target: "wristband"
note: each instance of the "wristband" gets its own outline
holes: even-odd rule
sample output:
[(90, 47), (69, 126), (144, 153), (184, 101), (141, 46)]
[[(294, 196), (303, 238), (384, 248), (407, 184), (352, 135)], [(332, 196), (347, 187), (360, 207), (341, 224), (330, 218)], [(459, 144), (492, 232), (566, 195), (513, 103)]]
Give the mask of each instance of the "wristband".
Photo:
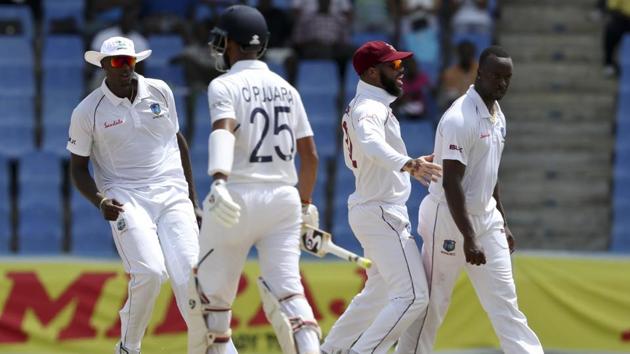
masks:
[(304, 205), (305, 204), (312, 204), (312, 200), (310, 199), (301, 199), (301, 203)]
[(106, 198), (108, 197), (103, 197), (99, 203), (98, 207), (99, 211), (101, 209), (104, 202), (110, 199)]

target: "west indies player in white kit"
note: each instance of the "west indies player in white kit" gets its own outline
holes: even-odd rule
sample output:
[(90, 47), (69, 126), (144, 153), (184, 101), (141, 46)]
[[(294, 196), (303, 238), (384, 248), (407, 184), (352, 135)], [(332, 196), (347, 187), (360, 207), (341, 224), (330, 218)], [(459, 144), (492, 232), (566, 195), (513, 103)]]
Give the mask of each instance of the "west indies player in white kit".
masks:
[(407, 327), (420, 315), (424, 313), (428, 300), (428, 290), (420, 255), (410, 229), (406, 203), (410, 193), (410, 172), (425, 183), (440, 176), (441, 167), (430, 162), (432, 156), (425, 156), (415, 159), (408, 156), (400, 132), (400, 126), (390, 107), (391, 103), (402, 94), (402, 60), (411, 57), (413, 53), (396, 51), (390, 44), (379, 41), (366, 42), (353, 55), (353, 65), (360, 78), (355, 97), (350, 103), (342, 119), (342, 128), (344, 135), (344, 155), (346, 166), (354, 172), (356, 190), (348, 198), (349, 222), (352, 230), (364, 249), (364, 255), (373, 261), (373, 266), (367, 270), (367, 281), (363, 290), (354, 298), (345, 312), (333, 326), (322, 347), (323, 353), (386, 353)]
[[(204, 309), (198, 313), (202, 329), (201, 339), (194, 354), (215, 354), (234, 350), (229, 342), (231, 309), (248, 252), (253, 245), (257, 247), (261, 274), (269, 289), (277, 310), (275, 314), (266, 313), (285, 353), (318, 354), (320, 331), (310, 306), (306, 300), (300, 279), (299, 266), (300, 249), (299, 240), (302, 221), (318, 227), (317, 210), (310, 200), (316, 177), (318, 160), (311, 129), (300, 96), (295, 88), (269, 69), (266, 64), (258, 59), (265, 50), (269, 35), (264, 17), (256, 8), (235, 4), (224, 11), (213, 31), (212, 51), (220, 56), (218, 60), (229, 68), (228, 72), (216, 78), (210, 83), (208, 92), (212, 129), (209, 139), (209, 159), (208, 172), (214, 179), (210, 192), (204, 201), (203, 219), (200, 236), (200, 256), (197, 272), (199, 298), (192, 294), (193, 303), (200, 301)], [(299, 185), (295, 164), (296, 151), (300, 158)]]
[[(129, 277), (127, 301), (120, 313), (121, 325), (121, 338), (115, 349), (116, 354), (140, 354), (141, 342), (162, 284), (169, 277), (181, 313), (189, 326), (187, 287), (192, 268), (198, 257), (198, 229), (194, 206), (196, 202), (187, 144), (179, 132), (178, 117), (172, 92), (164, 81), (142, 77), (134, 72), (135, 63), (149, 57), (151, 50), (135, 53), (133, 41), (123, 37), (111, 37), (104, 42), (100, 52), (90, 50), (84, 55), (87, 62), (103, 68), (106, 73), (104, 82), (76, 107), (72, 114), (67, 148), (71, 153), (70, 169), (73, 182), (77, 189), (96, 206), (110, 223), (116, 247)], [(88, 167), (90, 160), (94, 168), (94, 179), (90, 174)]]
[(430, 299), (426, 316), (421, 316), (400, 339), (397, 353), (412, 354), (432, 354), (437, 331), (442, 322), (450, 301), (453, 288), (462, 268), (465, 268), (483, 307), (487, 312), (505, 354), (539, 354), (544, 352), (536, 335), (528, 326), (525, 316), (518, 308), (516, 292), (512, 274), (510, 254), (514, 249), (514, 238), (508, 227), (505, 213), (499, 196), (498, 170), (506, 138), (506, 121), (498, 103), (507, 91), (512, 74), (512, 60), (501, 47), (493, 46), (484, 50), (480, 56), (478, 74), (474, 85), (447, 110), (438, 125), (434, 150), (436, 163), (443, 163), (443, 177), (436, 183), (430, 183), (429, 194), (422, 201), (419, 211), (419, 231), (424, 241), (422, 254), (430, 291)]

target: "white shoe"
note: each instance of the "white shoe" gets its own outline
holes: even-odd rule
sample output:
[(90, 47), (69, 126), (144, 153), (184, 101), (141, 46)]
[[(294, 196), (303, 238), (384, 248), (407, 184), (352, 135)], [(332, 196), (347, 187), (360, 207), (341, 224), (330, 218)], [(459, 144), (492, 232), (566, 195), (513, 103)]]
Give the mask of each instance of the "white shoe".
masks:
[(122, 346), (121, 342), (118, 342), (115, 347), (115, 351), (114, 354), (140, 354), (140, 351), (138, 350), (136, 351), (128, 349), (123, 346)]

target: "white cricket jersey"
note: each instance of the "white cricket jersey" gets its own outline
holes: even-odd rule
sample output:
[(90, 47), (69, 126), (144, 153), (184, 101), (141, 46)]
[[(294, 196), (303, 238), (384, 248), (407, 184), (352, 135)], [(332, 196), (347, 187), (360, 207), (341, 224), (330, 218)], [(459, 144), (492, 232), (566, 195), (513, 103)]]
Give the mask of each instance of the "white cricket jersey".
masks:
[(105, 191), (111, 187), (125, 187), (134, 188), (149, 185), (173, 185), (187, 191), (187, 183), (184, 176), (176, 134), (179, 130), (178, 119), (172, 92), (166, 83), (160, 80), (146, 78), (136, 74), (138, 92), (133, 103), (126, 98), (121, 98), (112, 93), (103, 79), (102, 84), (79, 103), (72, 113), (67, 148), (71, 153), (81, 156), (89, 157), (93, 164), (95, 181), (99, 189)]
[(342, 128), (344, 135), (344, 158), (346, 166), (351, 169), (355, 177), (355, 191), (349, 196), (348, 203), (349, 207), (359, 204), (374, 202), (378, 203), (405, 204), (409, 196), (411, 188), (409, 173), (400, 171), (405, 163), (411, 159), (407, 154), (406, 147), (401, 137), (399, 124), (389, 105), (398, 97), (391, 95), (384, 90), (366, 83), (360, 80), (357, 86), (356, 95), (347, 108), (342, 119)]
[[(495, 118), (491, 115), (482, 99), (472, 85), (467, 92), (455, 101), (442, 117), (438, 125), (434, 149), (435, 157), (435, 162), (441, 165), (444, 160), (457, 160), (466, 166), (462, 183), (468, 214), (479, 215), (493, 211), (496, 206), (496, 202), (492, 195), (497, 182), (499, 166), (506, 135), (506, 121), (498, 103), (495, 101)], [(442, 177), (436, 182), (430, 184), (429, 193), (440, 201), (446, 201), (442, 184)]]
[(242, 60), (235, 63), (228, 72), (214, 79), (209, 85), (208, 96), (212, 123), (222, 119), (236, 119), (234, 160), (228, 183), (278, 183), (292, 185), (297, 184), (297, 175), (294, 161), (296, 150), (296, 140), (313, 135), (300, 97), (296, 89), (278, 75), (269, 70), (264, 62), (257, 60)]

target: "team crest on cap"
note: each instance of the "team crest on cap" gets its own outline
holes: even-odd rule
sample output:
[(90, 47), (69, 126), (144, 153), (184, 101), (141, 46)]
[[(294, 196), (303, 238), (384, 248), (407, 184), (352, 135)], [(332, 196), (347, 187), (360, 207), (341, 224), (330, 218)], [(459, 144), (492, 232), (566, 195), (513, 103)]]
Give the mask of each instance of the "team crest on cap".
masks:
[(150, 109), (153, 114), (157, 116), (158, 115), (161, 113), (161, 108), (159, 104), (158, 103), (154, 103), (150, 105)]
[(252, 38), (249, 43), (251, 45), (259, 45), (261, 44), (260, 40), (259, 35), (255, 34), (251, 36), (253, 37)]
[(114, 46), (116, 50), (120, 50), (125, 49), (128, 47), (128, 43), (126, 41), (120, 40), (118, 40), (114, 42), (113, 45)]

